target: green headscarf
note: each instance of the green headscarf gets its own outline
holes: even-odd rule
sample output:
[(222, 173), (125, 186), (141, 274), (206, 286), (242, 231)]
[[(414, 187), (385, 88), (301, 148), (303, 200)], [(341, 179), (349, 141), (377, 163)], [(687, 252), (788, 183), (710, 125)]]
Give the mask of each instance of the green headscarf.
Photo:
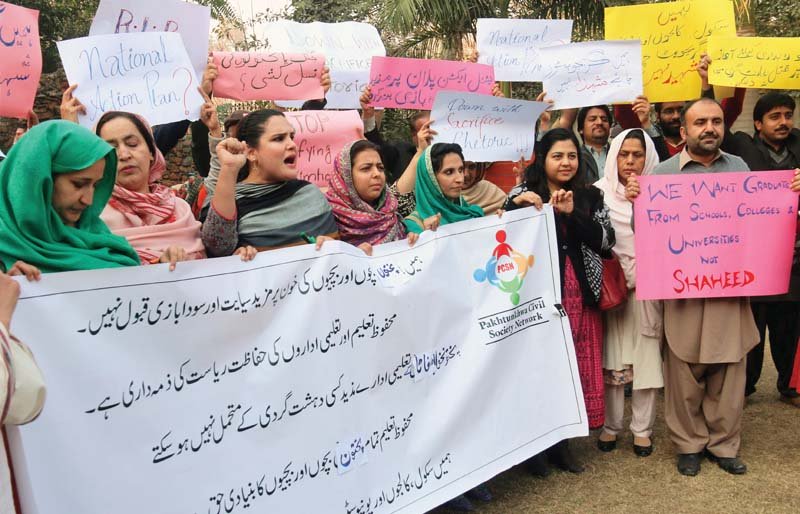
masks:
[(436, 179), (430, 154), (432, 146), (428, 146), (418, 161), (415, 186), (416, 210), (403, 220), (409, 232), (419, 233), (423, 232), (423, 220), (440, 212), (441, 216), (440, 224), (443, 225), (469, 219), (481, 217), (485, 214), (480, 206), (468, 204), (462, 196), (457, 200), (448, 199), (443, 193)]
[[(0, 165), (0, 262), (7, 270), (19, 260), (38, 267), (43, 273), (140, 265), (137, 254), (124, 238), (113, 235), (99, 217), (111, 195), (116, 175), (116, 153), (112, 147), (87, 129), (69, 121), (56, 120), (43, 123), (32, 128), (11, 148), (6, 159)], [(52, 206), (54, 175), (76, 172), (87, 168), (103, 158), (106, 162), (103, 178), (96, 186), (92, 205), (86, 209), (75, 227), (66, 226)]]

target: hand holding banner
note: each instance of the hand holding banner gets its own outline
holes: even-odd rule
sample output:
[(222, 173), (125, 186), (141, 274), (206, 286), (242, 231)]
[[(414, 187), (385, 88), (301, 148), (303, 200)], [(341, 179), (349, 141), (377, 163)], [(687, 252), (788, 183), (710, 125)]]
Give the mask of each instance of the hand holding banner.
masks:
[(479, 55), (478, 62), (493, 66), (496, 81), (541, 81), (545, 73), (544, 64), (538, 50), (539, 48), (570, 43), (573, 21), (569, 20), (500, 19), (482, 19), (477, 19), (476, 45)]
[(91, 128), (104, 112), (115, 110), (127, 111), (142, 115), (153, 125), (188, 119), (198, 119), (203, 100), (197, 90), (198, 83), (179, 34), (159, 32), (155, 33), (138, 33), (95, 36), (57, 42), (58, 47), (69, 83), (80, 85), (73, 94), (86, 106), (87, 114), (79, 117), (81, 124)]
[(38, 22), (39, 12), (0, 1), (0, 116), (5, 116), (24, 119), (33, 108), (35, 98), (41, 76), (42, 62)]
[(604, 41), (600, 42), (585, 42), (541, 48), (540, 53), (546, 64), (547, 72), (543, 80), (543, 90), (547, 92), (548, 98), (554, 100), (554, 109), (561, 109), (606, 104), (631, 102), (642, 93), (641, 44), (637, 41)]
[(462, 148), (465, 159), (476, 162), (515, 161), (523, 157), (528, 158), (533, 154), (534, 144), (536, 140), (535, 125), (541, 114), (550, 106), (546, 103), (518, 100), (477, 94), (446, 91), (440, 91), (436, 96), (431, 115), (433, 121), (431, 128), (439, 133), (434, 139), (435, 142), (458, 143)]
[(180, 34), (187, 53), (197, 76), (202, 77), (207, 61), (211, 14), (209, 7), (177, 0), (101, 0), (90, 28), (89, 36), (125, 33), (176, 32)]
[(345, 144), (364, 138), (363, 129), (363, 123), (357, 111), (297, 111), (284, 113), (287, 119), (296, 129), (294, 141), (297, 146), (299, 171), (298, 178), (311, 182), (322, 188), (327, 188), (329, 179), (334, 167), (334, 163)]
[(800, 38), (725, 37), (713, 36), (709, 38), (708, 51), (712, 61), (709, 70), (709, 80), (710, 84), (738, 87), (766, 89), (800, 89)]
[(459, 91), (475, 93), (490, 94), (495, 81), (493, 68), (487, 65), (462, 62), (390, 57), (373, 57), (370, 75), (371, 92), (374, 106), (381, 107), (431, 110), (436, 93), (441, 90)]
[[(553, 209), (548, 205), (541, 212), (531, 208), (448, 225), (424, 233), (412, 248), (406, 240), (375, 246), (372, 257), (345, 243), (329, 240), (319, 252), (308, 245), (261, 253), (249, 264), (236, 257), (180, 263), (172, 273), (166, 265), (54, 274), (39, 282), (27, 283), (14, 315), (15, 334), (31, 348), (48, 382), (47, 406), (36, 420), (9, 433), (15, 473), (24, 512), (99, 514), (137, 514), (285, 512), (312, 513), (335, 512), (423, 513), (566, 438), (589, 435), (569, 321), (555, 310), (561, 296)], [(512, 411), (514, 423), (497, 423)]]
[(634, 203), (637, 280), (637, 299), (666, 299), (759, 296), (785, 293), (788, 287), (796, 229), (798, 196), (789, 189), (794, 171), (764, 171), (756, 172), (644, 176), (639, 178), (641, 193)]
[(321, 55), (254, 52), (213, 52), (213, 59), (219, 74), (213, 84), (214, 95), (223, 98), (228, 98), (241, 101), (258, 100), (302, 100), (321, 99), (326, 96), (320, 81), (325, 67), (325, 57)]

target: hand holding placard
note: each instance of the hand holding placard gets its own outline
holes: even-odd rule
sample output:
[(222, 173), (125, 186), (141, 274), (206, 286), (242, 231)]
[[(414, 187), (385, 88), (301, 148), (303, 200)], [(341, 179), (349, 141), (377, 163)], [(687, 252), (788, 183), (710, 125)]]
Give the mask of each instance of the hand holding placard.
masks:
[(72, 94), (85, 106), (86, 114), (79, 116), (80, 124), (91, 127), (104, 112), (115, 110), (132, 112), (143, 116), (153, 125), (188, 119), (198, 119), (203, 100), (196, 90), (198, 83), (179, 33), (140, 33), (94, 36), (58, 42), (58, 47), (68, 80), (72, 85), (81, 84)]

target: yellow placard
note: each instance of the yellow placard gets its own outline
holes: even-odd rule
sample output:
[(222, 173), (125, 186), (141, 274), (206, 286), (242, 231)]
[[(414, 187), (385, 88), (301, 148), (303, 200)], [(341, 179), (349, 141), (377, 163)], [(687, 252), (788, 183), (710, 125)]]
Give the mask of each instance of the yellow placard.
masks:
[(776, 89), (800, 89), (800, 38), (732, 37), (712, 36), (709, 40), (709, 55), (712, 59), (709, 74), (709, 80), (712, 84), (738, 87)]
[(736, 36), (736, 29), (733, 3), (729, 0), (697, 0), (605, 8), (605, 36), (606, 40), (629, 39), (640, 39), (642, 43), (643, 75), (644, 92), (651, 102), (681, 101), (697, 98), (700, 94), (701, 84), (696, 68), (710, 36)]

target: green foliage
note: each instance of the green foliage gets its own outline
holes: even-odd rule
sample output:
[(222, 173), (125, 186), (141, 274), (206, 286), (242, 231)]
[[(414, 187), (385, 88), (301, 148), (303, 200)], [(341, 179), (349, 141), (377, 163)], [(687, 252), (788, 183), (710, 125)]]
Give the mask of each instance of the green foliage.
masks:
[(753, 16), (753, 20), (757, 35), (764, 37), (800, 37), (800, 1), (796, 0), (762, 0), (755, 3)]

